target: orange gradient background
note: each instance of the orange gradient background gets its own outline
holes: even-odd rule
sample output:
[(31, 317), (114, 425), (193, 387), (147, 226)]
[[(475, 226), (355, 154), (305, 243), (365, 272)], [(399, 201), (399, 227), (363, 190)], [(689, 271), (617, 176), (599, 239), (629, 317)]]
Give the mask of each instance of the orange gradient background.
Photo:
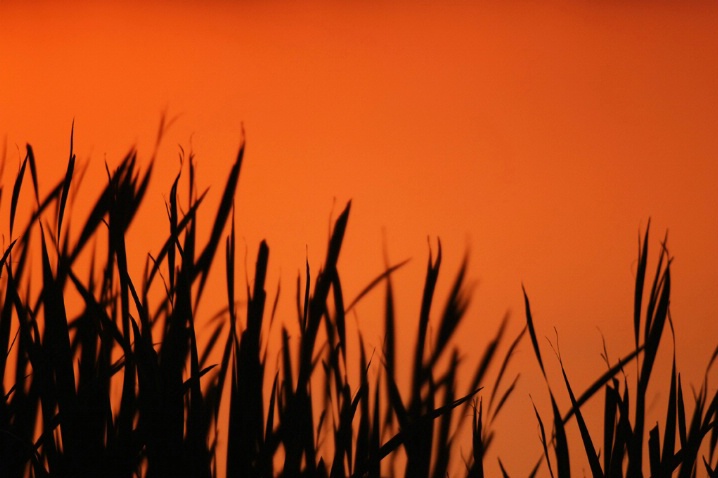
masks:
[[(145, 161), (151, 156), (162, 112), (175, 119), (159, 147), (152, 185), (129, 237), (136, 272), (141, 273), (147, 252), (156, 252), (168, 230), (163, 200), (179, 167), (178, 145), (197, 154), (199, 188), (210, 186), (206, 210), (216, 204), (245, 129), (247, 146), (236, 203), (240, 266), (246, 244), (248, 265), (253, 263), (259, 241), (266, 237), (270, 247), (270, 290), (281, 280), (280, 314), (283, 321), (294, 324), (294, 286), (306, 257), (315, 272), (323, 259), (331, 219), (352, 199), (352, 212), (339, 266), (346, 295), (351, 298), (384, 269), (384, 243), (393, 262), (413, 258), (395, 277), (402, 351), (412, 351), (430, 237), (433, 250), (439, 236), (445, 253), (436, 306), (438, 310), (466, 250), (470, 255), (470, 277), (478, 284), (459, 341), (468, 371), (509, 310), (512, 335), (523, 327), (522, 282), (530, 296), (539, 337), (559, 338), (562, 355), (575, 390), (581, 390), (603, 371), (601, 333), (614, 360), (632, 348), (632, 300), (639, 233), (651, 218), (651, 259), (655, 259), (665, 230), (674, 260), (672, 305), (678, 363), (684, 382), (699, 384), (718, 337), (718, 5), (713, 2), (501, 2), (267, 2), (20, 2), (0, 0), (0, 137), (7, 155), (3, 183), (11, 184), (27, 142), (33, 145), (40, 170), (40, 188), (45, 191), (65, 172), (71, 124), (75, 120), (75, 154), (89, 167), (75, 206), (76, 221), (84, 217), (82, 197), (94, 201), (93, 183), (105, 184), (104, 162), (114, 166), (134, 144)], [(494, 447), (512, 475), (525, 476), (542, 451), (529, 394), (546, 417), (550, 416), (545, 387), (528, 340), (522, 343), (511, 369), (522, 376), (508, 407), (497, 421)], [(355, 317), (369, 347), (381, 348), (383, 293), (379, 290), (358, 305)], [(548, 341), (540, 340), (553, 384), (564, 410), (568, 403)], [(202, 302), (209, 316), (227, 303), (223, 287)], [(487, 460), (488, 476), (497, 474), (496, 459)], [(574, 457), (582, 455), (573, 423)], [(577, 459), (576, 474), (587, 466)]]

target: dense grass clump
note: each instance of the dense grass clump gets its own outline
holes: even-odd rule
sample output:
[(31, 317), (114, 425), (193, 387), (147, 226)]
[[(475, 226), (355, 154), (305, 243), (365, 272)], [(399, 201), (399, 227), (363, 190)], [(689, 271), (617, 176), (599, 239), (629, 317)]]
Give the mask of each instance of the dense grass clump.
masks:
[[(0, 386), (0, 476), (212, 477), (217, 476), (378, 476), (445, 477), (457, 455), (457, 430), (470, 419), (472, 456), (464, 458), (467, 477), (484, 477), (484, 459), (495, 435), (491, 425), (516, 387), (517, 376), (504, 386), (510, 357), (528, 329), (541, 370), (545, 373), (528, 300), (526, 304), (527, 326), (497, 355), (507, 337), (505, 319), (472, 369), (460, 372), (472, 380), (458, 383), (459, 353), (452, 339), (466, 312), (471, 297), (465, 283), (467, 264), (463, 263), (439, 315), (432, 309), (442, 258), (441, 244), (429, 255), (407, 391), (397, 386), (397, 358), (392, 274), (405, 263), (389, 265), (353, 300), (347, 302), (337, 268), (351, 209), (348, 203), (334, 224), (322, 269), (313, 274), (308, 265), (296, 292), (299, 335), (294, 338), (281, 320), (279, 366), (267, 358), (268, 325), (277, 311), (278, 291), (271, 299), (265, 287), (271, 247), (263, 241), (258, 245), (253, 282), (247, 285), (246, 309), (239, 310), (236, 295), (234, 202), (244, 154), (243, 146), (231, 167), (217, 210), (208, 213), (202, 206), (206, 193), (196, 190), (193, 157), (189, 157), (185, 208), (178, 194), (182, 171), (173, 179), (168, 193), (165, 237), (148, 254), (145, 270), (138, 278), (128, 272), (128, 229), (145, 197), (153, 166), (142, 172), (133, 150), (108, 175), (106, 183), (79, 230), (71, 226), (68, 198), (76, 175), (72, 141), (66, 175), (44, 197), (40, 197), (36, 162), (29, 144), (13, 186), (6, 235), (11, 239), (0, 260)], [(575, 418), (593, 476), (641, 476), (647, 468), (652, 476), (696, 476), (699, 467), (715, 477), (718, 396), (705, 385), (694, 396), (693, 416), (687, 416), (681, 381), (674, 364), (665, 423), (645, 430), (646, 391), (666, 322), (670, 323), (670, 259), (664, 246), (644, 311), (643, 303), (648, 234), (640, 244), (634, 325), (635, 347), (577, 398), (563, 372), (572, 407), (561, 414), (549, 384), (553, 425), (548, 432), (537, 410), (544, 452), (531, 475), (570, 476), (569, 448), (564, 427)], [(368, 353), (359, 334), (358, 364), (348, 359), (346, 316), (360, 299), (378, 287), (385, 293), (383, 350)], [(217, 321), (197, 313), (213, 263), (224, 261), (227, 308)], [(602, 390), (605, 395), (605, 422), (601, 452), (582, 418), (581, 406)], [(33, 189), (32, 213), (19, 230), (15, 225), (22, 187)], [(200, 214), (212, 217), (207, 241), (198, 240), (197, 219)], [(622, 370), (633, 361), (640, 370), (633, 389)], [(489, 367), (498, 360), (500, 372), (482, 395)], [(198, 331), (209, 331), (206, 345), (199, 347)], [(349, 383), (350, 370), (359, 369), (357, 383)], [(30, 257), (39, 257), (40, 267), (32, 268)], [(642, 462), (647, 443), (649, 467)], [(92, 257), (89, 269), (79, 258)]]

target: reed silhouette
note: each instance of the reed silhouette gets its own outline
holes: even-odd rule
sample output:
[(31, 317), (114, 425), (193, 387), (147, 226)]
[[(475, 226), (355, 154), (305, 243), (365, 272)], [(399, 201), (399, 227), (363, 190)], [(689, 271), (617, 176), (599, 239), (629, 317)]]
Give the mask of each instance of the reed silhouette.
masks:
[[(569, 447), (564, 426), (574, 418), (580, 432), (584, 452), (593, 477), (644, 477), (644, 453), (647, 447), (649, 477), (689, 477), (700, 476), (699, 467), (710, 477), (717, 476), (716, 445), (718, 438), (718, 391), (711, 392), (708, 383), (709, 371), (718, 354), (717, 346), (707, 367), (703, 384), (694, 394), (693, 415), (687, 415), (680, 375), (676, 370), (675, 342), (673, 346), (673, 356), (664, 422), (655, 424), (646, 435), (646, 404), (647, 392), (666, 324), (673, 330), (670, 308), (671, 276), (670, 271), (671, 258), (667, 248), (667, 238), (662, 242), (656, 271), (644, 306), (650, 220), (642, 242), (639, 237), (638, 262), (634, 295), (633, 327), (635, 348), (613, 364), (609, 363), (608, 353), (603, 350), (608, 370), (596, 380), (577, 399), (570, 384), (560, 353), (556, 351), (563, 378), (572, 406), (563, 416), (559, 411), (548, 378), (546, 382), (552, 405), (554, 427), (550, 439), (546, 436), (543, 422), (537, 409), (536, 416), (540, 427), (544, 454), (550, 475), (555, 477), (548, 449), (553, 444), (557, 477), (570, 476)], [(601, 435), (588, 429), (580, 407), (600, 391), (604, 391), (603, 443), (602, 452), (597, 451), (595, 437)], [(537, 340), (528, 298), (524, 290), (526, 315), (535, 355), (545, 378), (546, 373)], [(626, 369), (633, 366), (637, 372), (634, 384), (630, 384)], [(708, 447), (700, 461), (698, 452), (704, 444)], [(542, 460), (539, 461), (531, 474), (535, 476)], [(709, 443), (704, 443), (710, 433)]]
[[(322, 268), (313, 275), (308, 266), (296, 289), (298, 338), (282, 323), (279, 367), (270, 367), (267, 356), (268, 324), (276, 315), (279, 290), (272, 299), (265, 289), (271, 247), (263, 241), (259, 244), (252, 283), (247, 285), (246, 310), (238, 310), (236, 292), (234, 200), (244, 156), (243, 145), (230, 169), (217, 211), (204, 212), (205, 193), (196, 189), (193, 157), (189, 156), (187, 209), (183, 212), (178, 194), (182, 171), (172, 181), (168, 196), (166, 237), (148, 256), (144, 273), (138, 278), (129, 273), (127, 232), (147, 192), (154, 160), (142, 171), (132, 150), (113, 171), (78, 231), (71, 232), (70, 190), (76, 178), (71, 132), (67, 173), (43, 198), (39, 195), (36, 159), (29, 144), (12, 189), (8, 229), (11, 241), (1, 256), (0, 331), (0, 413), (0, 476), (34, 476), (193, 477), (278, 476), (375, 477), (398, 474), (437, 478), (449, 475), (451, 460), (457, 460), (457, 430), (470, 420), (472, 453), (465, 463), (467, 477), (484, 477), (484, 463), (495, 433), (492, 425), (515, 389), (518, 374), (505, 383), (512, 354), (528, 331), (540, 367), (546, 377), (526, 292), (526, 325), (499, 355), (507, 338), (507, 319), (503, 320), (472, 370), (461, 370), (454, 334), (465, 317), (471, 294), (466, 284), (467, 260), (462, 263), (440, 313), (434, 314), (435, 289), (442, 263), (441, 242), (428, 258), (408, 392), (397, 386), (396, 319), (391, 276), (407, 262), (390, 264), (350, 302), (344, 295), (338, 265), (351, 207), (349, 203), (335, 221)], [(670, 323), (670, 257), (663, 246), (644, 312), (643, 305), (649, 230), (639, 248), (634, 321), (635, 347), (576, 398), (565, 371), (563, 377), (573, 407), (561, 414), (548, 380), (553, 428), (548, 434), (537, 409), (544, 452), (530, 475), (571, 476), (565, 428), (574, 418), (580, 429), (583, 449), (594, 476), (644, 476), (643, 451), (648, 447), (650, 476), (696, 476), (699, 468), (716, 477), (718, 394), (711, 395), (706, 381), (694, 397), (693, 416), (687, 415), (681, 381), (674, 362), (665, 423), (645, 431), (646, 391), (666, 323)], [(384, 288), (384, 346), (369, 354), (359, 333), (358, 364), (347, 356), (347, 314), (369, 291)], [(224, 260), (227, 306), (220, 322), (197, 313), (213, 263)], [(598, 451), (583, 418), (582, 405), (602, 390), (606, 396), (602, 452)], [(31, 214), (19, 232), (15, 225), (22, 187), (27, 187), (28, 169), (34, 201)], [(207, 241), (198, 240), (197, 217), (209, 213), (213, 218)], [(632, 396), (623, 369), (634, 362), (640, 372)], [(34, 250), (41, 258), (41, 277), (35, 277), (29, 263)], [(200, 350), (197, 337), (198, 330), (211, 330), (206, 346)], [(495, 363), (500, 367), (490, 386), (486, 385), (488, 369)], [(89, 270), (79, 270), (82, 254), (93, 257)], [(394, 459), (401, 448), (406, 458), (401, 470)], [(69, 313), (74, 298), (79, 297), (79, 314)], [(359, 369), (358, 383), (349, 382), (349, 371)]]

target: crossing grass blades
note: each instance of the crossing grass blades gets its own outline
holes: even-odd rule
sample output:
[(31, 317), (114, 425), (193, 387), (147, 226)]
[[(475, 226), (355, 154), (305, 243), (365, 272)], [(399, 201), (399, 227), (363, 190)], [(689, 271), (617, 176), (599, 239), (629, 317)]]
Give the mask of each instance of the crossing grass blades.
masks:
[[(275, 319), (280, 290), (269, 296), (266, 283), (271, 248), (263, 240), (258, 247), (253, 279), (241, 308), (237, 299), (236, 242), (233, 206), (244, 154), (243, 146), (231, 167), (216, 211), (206, 212), (203, 206), (207, 191), (197, 191), (193, 157), (185, 161), (188, 179), (180, 171), (169, 186), (165, 241), (150, 246), (144, 273), (135, 278), (129, 273), (128, 230), (147, 193), (154, 159), (143, 172), (133, 150), (113, 169), (107, 168), (107, 182), (78, 230), (69, 208), (84, 171), (77, 171), (71, 136), (67, 174), (44, 196), (39, 195), (37, 163), (29, 144), (13, 185), (6, 234), (10, 239), (0, 259), (0, 378), (0, 476), (212, 477), (216, 476), (373, 477), (392, 475), (439, 478), (449, 475), (452, 462), (465, 464), (464, 476), (484, 477), (484, 461), (495, 434), (492, 425), (516, 386), (518, 375), (507, 380), (510, 358), (528, 329), (540, 368), (544, 369), (527, 297), (525, 328), (507, 344), (506, 318), (493, 336), (476, 338), (487, 345), (474, 369), (464, 370), (453, 336), (466, 314), (471, 292), (466, 283), (467, 261), (463, 262), (439, 314), (432, 308), (442, 260), (441, 244), (429, 254), (413, 355), (407, 368), (398, 355), (392, 282), (394, 273), (406, 263), (390, 264), (350, 302), (344, 295), (339, 271), (339, 257), (349, 221), (349, 203), (334, 223), (322, 269), (312, 272), (307, 264), (296, 291), (298, 332), (293, 334), (283, 318)], [(693, 416), (687, 415), (681, 382), (674, 363), (665, 424), (644, 431), (646, 390), (669, 311), (670, 260), (664, 247), (649, 297), (645, 318), (641, 319), (649, 231), (645, 232), (636, 284), (635, 348), (576, 399), (564, 370), (565, 385), (573, 407), (560, 414), (550, 385), (553, 429), (548, 434), (537, 410), (545, 454), (538, 461), (532, 475), (571, 476), (565, 426), (577, 422), (593, 476), (641, 476), (645, 467), (640, 458), (647, 443), (651, 476), (696, 476), (699, 468), (716, 477), (717, 395), (705, 384), (694, 397)], [(380, 288), (385, 295), (383, 349), (369, 351), (361, 337), (347, 338), (347, 316), (365, 295)], [(227, 307), (215, 319), (197, 312), (214, 263), (224, 262)], [(601, 453), (582, 419), (581, 405), (601, 391), (605, 394), (605, 423)], [(32, 211), (21, 228), (17, 224), (22, 188), (32, 188)], [(268, 357), (269, 323), (280, 323), (280, 358)], [(630, 397), (623, 368), (635, 361), (640, 368), (636, 394)], [(213, 218), (207, 241), (198, 240), (197, 219), (200, 214)], [(408, 392), (397, 385), (400, 367), (411, 370)], [(471, 443), (458, 443), (457, 433), (469, 420)], [(358, 341), (358, 363), (349, 363), (348, 341)], [(488, 369), (498, 361), (498, 371), (489, 387), (485, 385)], [(179, 196), (183, 180), (187, 194), (184, 209)], [(197, 336), (201, 333), (210, 337), (201, 349)], [(459, 449), (471, 450), (469, 457), (460, 456)], [(31, 257), (42, 264), (36, 272)], [(89, 268), (80, 258), (92, 257)]]

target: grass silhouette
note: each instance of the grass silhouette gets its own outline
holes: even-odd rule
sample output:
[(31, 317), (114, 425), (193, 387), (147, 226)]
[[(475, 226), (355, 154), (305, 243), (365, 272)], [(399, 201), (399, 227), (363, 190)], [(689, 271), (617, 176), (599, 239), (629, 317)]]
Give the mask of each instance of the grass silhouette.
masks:
[[(236, 308), (234, 202), (244, 154), (243, 146), (231, 167), (217, 210), (212, 215), (201, 207), (206, 193), (196, 190), (193, 159), (189, 159), (187, 211), (182, 211), (178, 194), (181, 172), (172, 180), (167, 203), (167, 234), (140, 277), (132, 277), (128, 268), (126, 233), (146, 194), (152, 170), (141, 171), (133, 150), (108, 174), (107, 183), (72, 241), (68, 198), (76, 176), (71, 134), (69, 162), (65, 176), (44, 198), (39, 195), (36, 160), (29, 144), (13, 186), (8, 228), (11, 241), (0, 259), (0, 348), (0, 396), (0, 476), (212, 477), (217, 476), (277, 476), (376, 477), (395, 474), (431, 478), (447, 477), (459, 427), (470, 418), (472, 455), (466, 461), (466, 476), (484, 477), (484, 460), (496, 433), (491, 426), (514, 390), (519, 376), (504, 384), (511, 355), (528, 331), (541, 371), (546, 375), (526, 292), (526, 327), (510, 342), (503, 358), (497, 352), (507, 339), (505, 319), (470, 373), (468, 384), (458, 381), (459, 353), (452, 340), (471, 299), (465, 282), (467, 262), (462, 263), (438, 319), (432, 312), (442, 257), (441, 242), (428, 258), (408, 394), (397, 385), (397, 356), (392, 274), (406, 263), (390, 264), (352, 301), (346, 301), (337, 267), (352, 205), (348, 203), (335, 222), (322, 268), (313, 277), (308, 264), (296, 290), (299, 337), (292, 337), (283, 323), (279, 367), (268, 366), (266, 320), (276, 314), (278, 293), (271, 304), (265, 287), (271, 247), (261, 241), (244, 314)], [(569, 449), (565, 428), (575, 418), (593, 477), (644, 476), (643, 452), (648, 449), (650, 476), (696, 476), (699, 468), (716, 477), (718, 394), (710, 395), (706, 381), (694, 397), (693, 416), (687, 416), (681, 382), (674, 360), (665, 423), (645, 431), (646, 392), (666, 323), (670, 323), (670, 259), (664, 246), (644, 311), (643, 301), (648, 247), (648, 228), (639, 247), (634, 323), (635, 347), (577, 398), (561, 365), (572, 408), (561, 414), (548, 381), (553, 427), (548, 432), (537, 409), (544, 453), (531, 474), (547, 473), (562, 478), (570, 476)], [(364, 295), (384, 287), (384, 347), (369, 357), (359, 333), (359, 363), (348, 362), (346, 315)], [(213, 263), (224, 260), (227, 310), (202, 350), (196, 332), (210, 323), (197, 312)], [(606, 399), (601, 452), (583, 419), (582, 405), (603, 390)], [(35, 204), (27, 222), (17, 234), (15, 220), (28, 168)], [(198, 240), (197, 219), (200, 214), (213, 216), (208, 240)], [(632, 394), (623, 368), (634, 362), (640, 373)], [(90, 253), (93, 262), (85, 279), (79, 271), (78, 257)], [(41, 277), (35, 277), (28, 262), (33, 252), (41, 254)], [(481, 395), (490, 365), (499, 362), (499, 374)], [(69, 296), (80, 297), (81, 313), (70, 317)], [(226, 453), (218, 454), (220, 429), (226, 432)], [(401, 448), (406, 458), (401, 471), (394, 459)], [(349, 370), (359, 368), (358, 383), (349, 382)], [(379, 374), (369, 375), (370, 365), (379, 363)], [(228, 420), (219, 418), (225, 408)]]
[[(608, 353), (603, 353), (609, 369), (591, 385), (579, 398), (575, 396), (559, 353), (557, 352), (565, 387), (569, 395), (572, 406), (568, 413), (560, 415), (550, 384), (546, 380), (552, 404), (554, 429), (551, 441), (554, 445), (555, 463), (558, 477), (570, 476), (568, 444), (566, 440), (565, 425), (574, 417), (579, 428), (583, 447), (593, 477), (644, 477), (644, 453), (647, 447), (649, 459), (648, 468), (651, 477), (687, 477), (699, 476), (699, 467), (710, 477), (718, 476), (718, 467), (715, 463), (718, 434), (718, 390), (709, 395), (708, 374), (718, 355), (717, 346), (706, 370), (704, 381), (699, 391), (694, 393), (693, 416), (687, 416), (680, 376), (677, 372), (674, 343), (672, 364), (664, 424), (657, 423), (650, 429), (646, 441), (646, 395), (666, 323), (673, 329), (670, 311), (671, 275), (670, 270), (671, 259), (664, 239), (645, 310), (643, 304), (648, 254), (649, 222), (643, 240), (639, 240), (638, 263), (635, 286), (633, 326), (635, 349), (612, 365), (608, 361)], [(604, 390), (604, 417), (602, 458), (584, 419), (581, 408), (590, 398)], [(538, 345), (528, 298), (524, 292), (527, 319), (535, 355), (545, 378), (546, 374)], [(542, 434), (543, 447), (550, 475), (554, 476), (542, 420), (537, 410), (536, 413)], [(638, 371), (635, 386), (631, 389), (625, 370), (633, 360)], [(706, 453), (699, 462), (699, 452), (709, 434)]]

